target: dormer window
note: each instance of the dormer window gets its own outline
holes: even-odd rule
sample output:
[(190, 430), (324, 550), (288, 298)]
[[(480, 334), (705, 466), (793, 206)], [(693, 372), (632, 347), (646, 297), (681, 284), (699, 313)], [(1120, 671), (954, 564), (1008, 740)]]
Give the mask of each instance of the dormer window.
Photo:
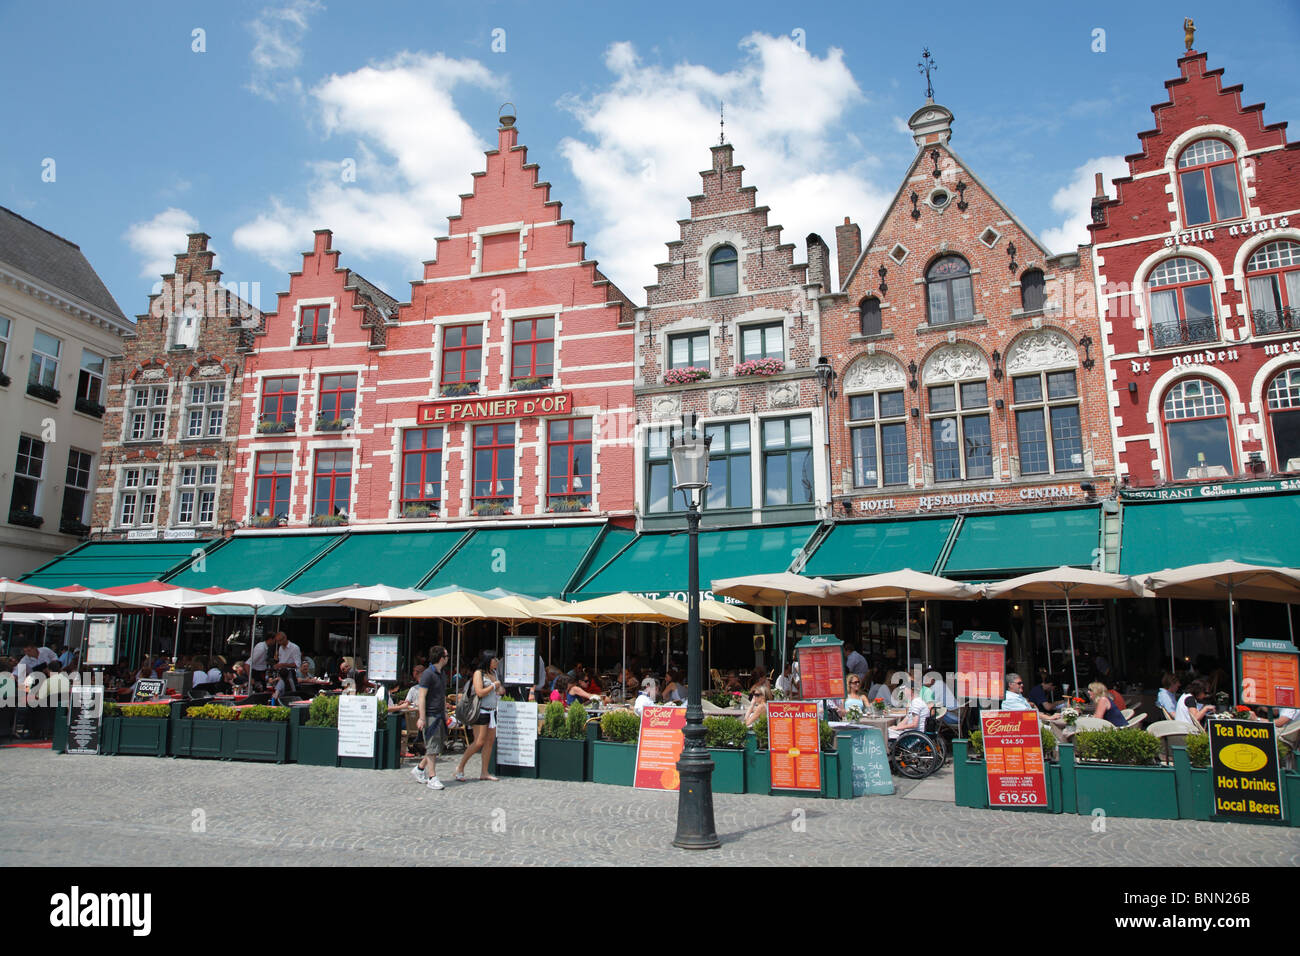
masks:
[(1183, 151), (1178, 160), (1178, 175), (1185, 226), (1192, 226), (1241, 218), (1243, 207), (1237, 169), (1236, 154), (1225, 141), (1210, 138), (1197, 141)]
[(301, 305), (300, 310), (300, 319), (298, 337), (297, 341), (299, 345), (327, 344), (331, 307), (329, 303), (316, 305)]
[(738, 290), (738, 257), (735, 248), (729, 245), (723, 245), (714, 250), (709, 256), (709, 294), (713, 297), (736, 294)]

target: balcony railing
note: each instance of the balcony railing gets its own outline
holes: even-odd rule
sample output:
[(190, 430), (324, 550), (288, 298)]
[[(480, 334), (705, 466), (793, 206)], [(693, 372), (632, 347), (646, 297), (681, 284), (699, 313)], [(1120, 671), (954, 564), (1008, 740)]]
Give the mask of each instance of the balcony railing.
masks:
[(1152, 336), (1153, 348), (1160, 349), (1200, 344), (1217, 341), (1218, 337), (1217, 322), (1212, 318), (1192, 319), (1182, 324), (1158, 324), (1152, 326)]
[(1300, 309), (1286, 308), (1279, 311), (1270, 312), (1261, 310), (1252, 310), (1252, 317), (1255, 335), (1264, 335), (1300, 331)]

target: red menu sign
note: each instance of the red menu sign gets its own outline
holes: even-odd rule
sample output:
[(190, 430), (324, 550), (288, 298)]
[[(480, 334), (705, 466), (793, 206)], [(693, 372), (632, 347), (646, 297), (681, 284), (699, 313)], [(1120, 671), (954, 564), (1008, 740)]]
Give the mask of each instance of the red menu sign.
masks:
[(1293, 708), (1299, 706), (1297, 689), (1300, 684), (1300, 657), (1292, 653), (1273, 653), (1243, 650), (1241, 654), (1242, 701), (1246, 704)]
[(978, 699), (991, 700), (1000, 703), (1003, 698), (1003, 687), (1005, 660), (1005, 644), (978, 644), (959, 641), (957, 645), (957, 666), (956, 693), (960, 703)]
[(845, 695), (845, 682), (841, 647), (838, 643), (834, 646), (798, 648), (801, 695), (809, 699), (843, 699)]
[(464, 421), (532, 417), (544, 415), (567, 414), (573, 410), (572, 394), (568, 392), (550, 392), (536, 394), (518, 393), (509, 397), (493, 398), (468, 397), (440, 402), (420, 404), (417, 410), (417, 422), (422, 425), (444, 424)]
[(1035, 711), (986, 711), (981, 714), (982, 734), (990, 806), (1047, 806), (1046, 781), (1038, 716)]
[(642, 711), (637, 751), (634, 784), (634, 788), (676, 791), (681, 783), (676, 766), (684, 746), (683, 730), (686, 724), (685, 707), (647, 706)]
[(816, 702), (796, 702), (772, 702), (767, 705), (771, 784), (772, 789), (821, 791), (820, 729)]

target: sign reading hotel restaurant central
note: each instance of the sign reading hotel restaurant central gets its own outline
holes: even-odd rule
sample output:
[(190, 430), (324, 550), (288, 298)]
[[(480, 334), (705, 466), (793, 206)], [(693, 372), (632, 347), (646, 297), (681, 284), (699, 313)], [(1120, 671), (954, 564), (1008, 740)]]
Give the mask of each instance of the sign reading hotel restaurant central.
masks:
[(528, 417), (570, 413), (573, 407), (572, 392), (550, 392), (546, 393), (521, 393), (515, 396), (495, 398), (466, 398), (419, 404), (417, 414), (418, 423), (422, 425), (446, 424), (458, 422)]

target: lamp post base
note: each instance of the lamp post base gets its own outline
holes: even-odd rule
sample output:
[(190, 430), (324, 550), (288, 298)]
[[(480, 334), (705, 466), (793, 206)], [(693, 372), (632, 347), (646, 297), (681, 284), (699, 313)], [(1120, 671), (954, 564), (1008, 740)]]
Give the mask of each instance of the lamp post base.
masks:
[(677, 829), (673, 846), (684, 849), (718, 849), (722, 845), (717, 837), (713, 811), (712, 782), (713, 762), (706, 749), (700, 756), (685, 750), (678, 764), (680, 782)]

